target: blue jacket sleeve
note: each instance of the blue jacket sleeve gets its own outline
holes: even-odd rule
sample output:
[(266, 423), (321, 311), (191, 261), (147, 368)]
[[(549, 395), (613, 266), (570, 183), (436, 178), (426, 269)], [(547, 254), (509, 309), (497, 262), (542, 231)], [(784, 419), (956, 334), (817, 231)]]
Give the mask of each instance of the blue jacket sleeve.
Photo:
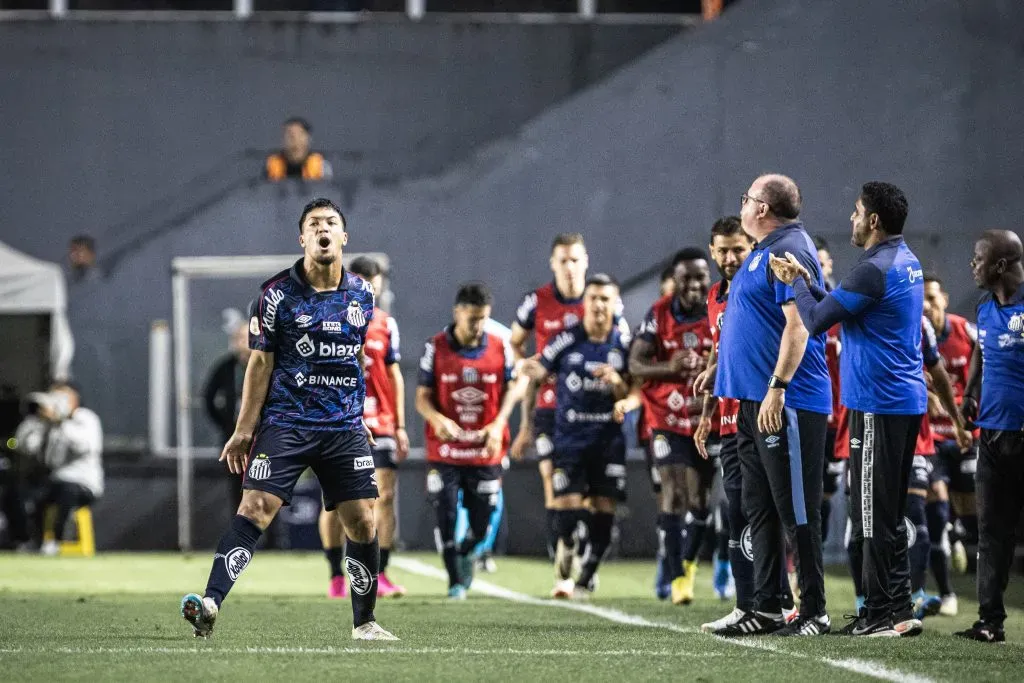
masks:
[(885, 291), (885, 275), (879, 268), (866, 260), (853, 269), (850, 274), (834, 291), (818, 299), (824, 291), (816, 287), (813, 294), (802, 277), (794, 282), (794, 290), (796, 302), (803, 323), (811, 335), (817, 335), (826, 331), (836, 324), (857, 316), (867, 308), (881, 299)]

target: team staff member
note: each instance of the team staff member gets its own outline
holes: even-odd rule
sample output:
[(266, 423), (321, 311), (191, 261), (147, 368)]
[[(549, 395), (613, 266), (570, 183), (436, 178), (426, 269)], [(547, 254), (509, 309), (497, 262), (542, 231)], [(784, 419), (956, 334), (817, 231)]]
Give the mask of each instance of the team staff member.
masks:
[[(376, 441), (372, 448), (379, 493), (374, 509), (380, 545), (380, 561), (377, 590), (378, 597), (401, 596), (405, 594), (405, 588), (391, 582), (385, 573), (389, 562), (396, 527), (394, 501), (397, 478), (396, 467), (408, 455), (409, 441), (405, 426), (405, 386), (400, 367), (400, 337), (397, 322), (386, 312), (375, 306), (373, 316), (368, 325), (364, 350), (364, 371), (366, 379), (366, 398), (363, 408), (363, 420)], [(319, 530), (331, 577), (328, 592), (330, 598), (345, 598), (349, 593), (342, 567), (344, 556), (344, 537), (341, 522), (337, 515), (322, 509), (319, 521)], [(368, 257), (358, 257), (350, 264), (350, 272), (370, 283), (374, 292), (382, 292), (383, 272), (377, 262)]]
[[(802, 224), (797, 221), (801, 206), (800, 192), (792, 178), (767, 174), (756, 179), (741, 199), (741, 219), (744, 231), (759, 242), (730, 284), (729, 302), (723, 322), (715, 390), (716, 396), (741, 400), (738, 442), (742, 471), (744, 508), (750, 521), (756, 580), (754, 608), (720, 634), (730, 636), (763, 635), (778, 632), (782, 635), (821, 635), (831, 627), (825, 607), (820, 515), (826, 427), (831, 405), (830, 383), (824, 355), (825, 334), (809, 336), (795, 307), (793, 288), (775, 278), (769, 267), (769, 256), (793, 252), (819, 285), (823, 285), (816, 250)], [(799, 618), (785, 626), (778, 586), (784, 559), (779, 543), (784, 526), (795, 540), (802, 600)]]
[(981, 298), (977, 311), (979, 342), (972, 357), (971, 371), (962, 408), (964, 418), (981, 428), (980, 447), (976, 480), (979, 533), (978, 578), (979, 620), (970, 628), (955, 634), (965, 638), (986, 642), (1005, 642), (1004, 622), (1006, 615), (1003, 598), (1015, 552), (1015, 531), (1024, 503), (1024, 378), (1021, 372), (1024, 362), (1024, 251), (1018, 234), (1005, 230), (989, 230), (976, 242), (971, 265), (975, 282), (988, 293)]
[[(449, 597), (461, 600), (472, 583), (474, 565), (473, 548), (486, 537), (501, 486), (502, 464), (510, 439), (507, 421), (516, 404), (522, 399), (526, 384), (512, 381), (513, 355), (507, 341), (484, 330), (490, 316), (492, 296), (483, 283), (467, 283), (458, 290), (453, 311), (454, 322), (427, 342), (420, 363), (419, 384), (416, 395), (416, 409), (426, 422), (427, 490), (437, 516), (437, 527), (442, 546), (442, 556), (449, 579)], [(457, 514), (460, 494), (469, 518), (469, 533), (456, 544)]]
[(904, 513), (913, 460), (922, 418), (928, 408), (922, 351), (923, 273), (919, 261), (901, 237), (909, 206), (902, 190), (888, 183), (870, 182), (863, 186), (851, 218), (853, 244), (866, 250), (858, 264), (831, 294), (808, 286), (809, 272), (793, 257), (771, 259), (776, 278), (794, 285), (797, 306), (807, 330), (814, 335), (842, 322), (844, 347), (841, 359), (842, 402), (850, 410), (850, 434), (853, 537), (863, 548), (864, 609), (842, 632), (856, 636), (900, 636), (895, 622), (910, 609), (909, 583), (895, 579), (905, 574), (896, 562), (902, 558), (907, 541)]

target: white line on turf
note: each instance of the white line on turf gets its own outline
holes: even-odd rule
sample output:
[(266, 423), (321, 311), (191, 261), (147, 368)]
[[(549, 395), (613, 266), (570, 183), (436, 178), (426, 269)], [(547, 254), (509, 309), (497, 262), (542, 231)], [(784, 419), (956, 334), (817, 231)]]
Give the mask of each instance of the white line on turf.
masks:
[(690, 653), (667, 650), (622, 649), (616, 650), (582, 650), (530, 649), (404, 648), (391, 646), (379, 647), (271, 647), (220, 648), (212, 643), (210, 646), (182, 647), (104, 647), (82, 648), (73, 647), (0, 649), (0, 655), (19, 654), (58, 654), (81, 655), (106, 654), (217, 654), (292, 654), (347, 655), (375, 654), (408, 655), (445, 654), (479, 656), (517, 655), (528, 656), (595, 656), (618, 657), (653, 656), (678, 657), (692, 659), (706, 659), (724, 657), (724, 653)]
[[(668, 622), (658, 622), (619, 611), (590, 604), (542, 599), (509, 590), (475, 578), (471, 590), (495, 597), (524, 604), (568, 609), (586, 613), (626, 625), (663, 629), (680, 633), (699, 633), (696, 629), (684, 627)], [(853, 659), (834, 659), (826, 657), (818, 657), (784, 649), (769, 644), (759, 638), (752, 640), (715, 638), (725, 644), (748, 648), (796, 658), (813, 660), (834, 668), (850, 671), (870, 677), (895, 683), (935, 683), (933, 679), (892, 669), (875, 662)], [(409, 572), (430, 578), (447, 581), (446, 571), (411, 558), (396, 557), (391, 559), (391, 564)]]

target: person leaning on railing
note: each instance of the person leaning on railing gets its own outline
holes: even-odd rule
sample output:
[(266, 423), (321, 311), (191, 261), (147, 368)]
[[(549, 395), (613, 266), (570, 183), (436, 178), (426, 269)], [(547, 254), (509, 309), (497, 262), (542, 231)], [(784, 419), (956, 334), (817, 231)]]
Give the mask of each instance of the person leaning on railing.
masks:
[(299, 117), (291, 117), (283, 123), (282, 149), (268, 156), (265, 163), (264, 176), (268, 181), (276, 182), (291, 178), (313, 181), (330, 180), (334, 174), (330, 164), (320, 152), (311, 152), (311, 126), (307, 121)]

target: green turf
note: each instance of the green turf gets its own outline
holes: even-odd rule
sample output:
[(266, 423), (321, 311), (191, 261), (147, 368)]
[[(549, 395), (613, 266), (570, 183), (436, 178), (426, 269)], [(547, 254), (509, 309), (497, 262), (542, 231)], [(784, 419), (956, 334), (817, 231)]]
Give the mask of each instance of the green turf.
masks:
[[(712, 598), (709, 568), (702, 568), (697, 602), (685, 609), (657, 602), (650, 595), (652, 563), (616, 562), (604, 566), (595, 606), (646, 619), (646, 625), (625, 624), (557, 605), (523, 603), (472, 593), (465, 603), (446, 602), (443, 581), (394, 568), (390, 575), (409, 589), (409, 597), (379, 603), (379, 621), (403, 639), (395, 644), (352, 643), (349, 603), (324, 599), (326, 566), (319, 555), (258, 553), (225, 605), (211, 641), (194, 641), (178, 612), (180, 595), (203, 587), (211, 558), (163, 554), (111, 554), (92, 559), (60, 559), (0, 555), (0, 680), (268, 680), (273, 677), (402, 681), (551, 680), (618, 681), (665, 680), (685, 676), (687, 681), (784, 681), (872, 680), (861, 672), (872, 665), (878, 680), (1015, 681), (1024, 680), (1024, 611), (1014, 608), (1007, 626), (1010, 645), (994, 646), (954, 640), (948, 634), (971, 623), (976, 608), (969, 579), (960, 583), (961, 617), (929, 619), (925, 635), (913, 640), (871, 641), (835, 637), (795, 640), (759, 639), (742, 646), (697, 633), (700, 622), (721, 616), (731, 607)], [(551, 585), (550, 565), (536, 561), (499, 558), (499, 573), (481, 577), (494, 585), (542, 598)], [(836, 623), (849, 608), (853, 597), (847, 579), (839, 573), (829, 579), (830, 611)], [(1010, 603), (1024, 605), (1020, 581), (1011, 585)], [(440, 568), (433, 554), (404, 557)]]

